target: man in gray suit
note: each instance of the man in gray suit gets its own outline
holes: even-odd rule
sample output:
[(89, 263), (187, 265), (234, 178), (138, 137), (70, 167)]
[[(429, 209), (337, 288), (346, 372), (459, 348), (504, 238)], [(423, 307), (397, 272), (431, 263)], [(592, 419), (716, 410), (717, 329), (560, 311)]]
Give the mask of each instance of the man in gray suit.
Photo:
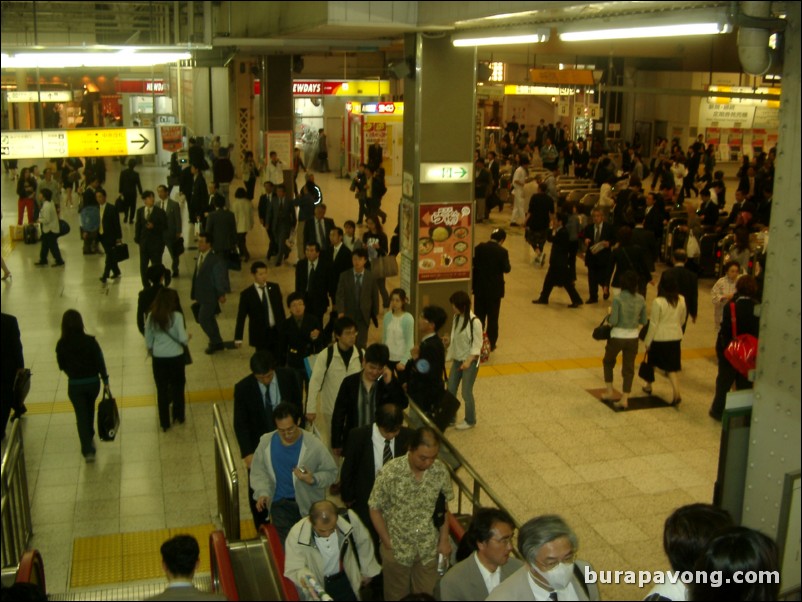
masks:
[(368, 254), (366, 249), (361, 248), (353, 250), (352, 257), (353, 269), (343, 272), (340, 276), (337, 289), (335, 306), (339, 317), (348, 316), (357, 324), (357, 347), (366, 348), (369, 325), (371, 321), (378, 328), (378, 291), (375, 280), (370, 270), (366, 269)]
[(294, 208), (290, 199), (286, 198), (286, 192), (284, 184), (280, 184), (275, 187), (276, 195), (273, 197), (272, 202), (267, 208), (266, 221), (267, 228), (272, 234), (272, 240), (276, 246), (277, 259), (276, 266), (280, 266), (283, 260), (287, 258), (291, 250), (287, 243), (292, 230), (296, 225), (296, 217)]
[(225, 197), (219, 195), (214, 197), (215, 210), (210, 213), (207, 218), (205, 231), (212, 235), (214, 242), (213, 246), (214, 252), (222, 258), (227, 261), (228, 253), (235, 248), (237, 241), (237, 236), (236, 219), (232, 211), (225, 207)]
[(199, 253), (191, 289), (191, 299), (196, 302), (191, 306), (196, 319), (209, 338), (209, 345), (205, 351), (209, 355), (224, 348), (217, 321), (216, 316), (220, 311), (220, 305), (226, 301), (226, 294), (230, 292), (230, 287), (227, 266), (224, 259), (216, 255), (212, 249), (213, 239), (209, 233), (200, 233), (198, 240), (198, 247)]
[(162, 543), (161, 547), (162, 567), (168, 580), (168, 584), (164, 592), (155, 596), (148, 598), (148, 600), (165, 600), (169, 601), (192, 600), (227, 600), (225, 595), (200, 591), (193, 584), (194, 574), (199, 565), (199, 546), (196, 539), (189, 535), (178, 535)]
[(475, 550), (471, 555), (455, 565), (443, 576), (435, 590), (436, 598), (443, 601), (460, 601), (483, 600), (502, 582), (522, 566), (521, 560), (509, 557), (513, 549), (512, 538), (516, 527), (512, 518), (506, 511), (493, 508), (482, 508), (477, 511), (464, 538)]
[(574, 601), (579, 600), (600, 600), (599, 591), (596, 583), (585, 580), (585, 569), (594, 570), (587, 563), (577, 560), (576, 555), (578, 540), (576, 535), (560, 516), (553, 515), (544, 515), (530, 520), (521, 527), (518, 537), (518, 549), (526, 564), (519, 569), (491, 592), (486, 600), (518, 600), (523, 601), (546, 600)]
[(179, 273), (179, 254), (175, 252), (177, 244), (182, 235), (181, 214), (181, 210), (178, 203), (169, 198), (169, 193), (167, 187), (160, 184), (157, 188), (157, 194), (159, 199), (156, 205), (164, 211), (167, 217), (166, 226), (164, 233), (164, 242), (171, 259), (171, 264), (172, 277), (178, 277)]

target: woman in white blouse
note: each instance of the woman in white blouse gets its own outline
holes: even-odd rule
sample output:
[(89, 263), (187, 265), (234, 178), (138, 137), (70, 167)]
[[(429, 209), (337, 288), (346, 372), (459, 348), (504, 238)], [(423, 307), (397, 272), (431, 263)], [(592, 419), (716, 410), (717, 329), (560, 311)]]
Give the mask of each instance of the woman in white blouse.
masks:
[(714, 307), (714, 327), (717, 333), (721, 324), (723, 313), (723, 309), (733, 297), (736, 291), (736, 284), (741, 272), (741, 268), (738, 261), (732, 260), (725, 263), (723, 267), (724, 275), (714, 285), (711, 290), (712, 300)]
[(404, 289), (396, 288), (390, 294), (390, 311), (384, 315), (383, 342), (388, 348), (390, 353), (390, 368), (403, 370), (407, 361), (410, 357), (410, 351), (414, 345), (414, 318), (406, 309), (407, 298)]
[(476, 424), (475, 400), (473, 394), (473, 386), (478, 372), (479, 360), (483, 339), (482, 325), (479, 319), (472, 313), (470, 296), (465, 291), (457, 291), (451, 295), (450, 300), (454, 314), (449, 346), (446, 357), (446, 363), (451, 362), (448, 380), (448, 391), (456, 396), (460, 380), (462, 384), (462, 394), (465, 404), (465, 417), (463, 421), (455, 426), (458, 430), (472, 429)]

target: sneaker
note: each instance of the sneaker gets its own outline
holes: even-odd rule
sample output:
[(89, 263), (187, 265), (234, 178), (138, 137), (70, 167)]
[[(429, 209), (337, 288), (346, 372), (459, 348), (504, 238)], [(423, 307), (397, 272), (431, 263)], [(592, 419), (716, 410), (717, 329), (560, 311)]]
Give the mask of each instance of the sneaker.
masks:
[(90, 453), (85, 455), (85, 460), (87, 464), (92, 463), (94, 463), (96, 458), (94, 453)]
[(458, 430), (467, 430), (475, 427), (475, 424), (470, 424), (463, 420), (463, 421), (456, 425), (455, 428)]

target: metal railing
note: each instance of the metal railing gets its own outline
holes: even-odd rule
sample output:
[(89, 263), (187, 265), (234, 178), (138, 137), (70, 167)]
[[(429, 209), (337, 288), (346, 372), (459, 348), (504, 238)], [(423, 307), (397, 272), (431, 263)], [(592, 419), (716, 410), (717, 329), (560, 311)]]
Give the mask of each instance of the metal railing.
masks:
[(209, 539), (211, 574), (213, 591), (217, 593), (222, 593), (229, 601), (234, 602), (240, 601), (239, 595), (226, 538), (224, 533), (218, 530), (211, 533)]
[[(414, 428), (422, 426), (430, 427), (440, 434), (441, 439), (440, 452), (440, 458), (448, 468), (452, 480), (457, 486), (458, 491), (457, 500), (457, 514), (463, 514), (463, 502), (466, 498), (470, 504), (471, 509), (491, 505), (483, 502), (483, 497), (490, 501), (494, 507), (506, 511), (512, 516), (495, 492), (467, 461), (457, 449), (420, 408), (410, 398), (407, 418), (410, 426)], [(516, 528), (520, 528), (521, 524), (514, 518)]]
[(231, 448), (221, 411), (220, 404), (215, 403), (213, 407), (213, 425), (215, 449), (215, 465), (218, 515), (228, 540), (235, 541), (240, 539), (239, 483), (237, 469), (231, 452)]
[(2, 568), (16, 567), (20, 561), (32, 534), (32, 523), (22, 433), (20, 421), (13, 421), (6, 449), (2, 457), (0, 491), (0, 512), (2, 523)]

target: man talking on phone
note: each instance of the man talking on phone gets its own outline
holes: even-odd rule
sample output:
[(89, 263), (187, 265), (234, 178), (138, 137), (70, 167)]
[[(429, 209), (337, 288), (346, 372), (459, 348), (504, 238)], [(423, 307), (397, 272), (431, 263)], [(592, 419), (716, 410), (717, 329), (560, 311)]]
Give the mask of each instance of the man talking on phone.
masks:
[(276, 529), (283, 544), (292, 526), (308, 514), (312, 503), (325, 499), (326, 490), (337, 478), (337, 466), (331, 454), (318, 438), (305, 432), (301, 427), (301, 410), (296, 404), (281, 403), (273, 409), (276, 430), (262, 436), (253, 457), (250, 468), (250, 484), (254, 492), (253, 497), (259, 512), (269, 509), (270, 520)]
[(387, 403), (394, 403), (404, 410), (408, 405), (408, 400), (400, 384), (389, 367), (389, 348), (382, 344), (376, 343), (367, 347), (362, 363), (362, 369), (359, 373), (348, 376), (341, 383), (332, 414), (331, 446), (335, 456), (340, 457), (350, 429), (371, 425), (374, 421), (376, 408)]

